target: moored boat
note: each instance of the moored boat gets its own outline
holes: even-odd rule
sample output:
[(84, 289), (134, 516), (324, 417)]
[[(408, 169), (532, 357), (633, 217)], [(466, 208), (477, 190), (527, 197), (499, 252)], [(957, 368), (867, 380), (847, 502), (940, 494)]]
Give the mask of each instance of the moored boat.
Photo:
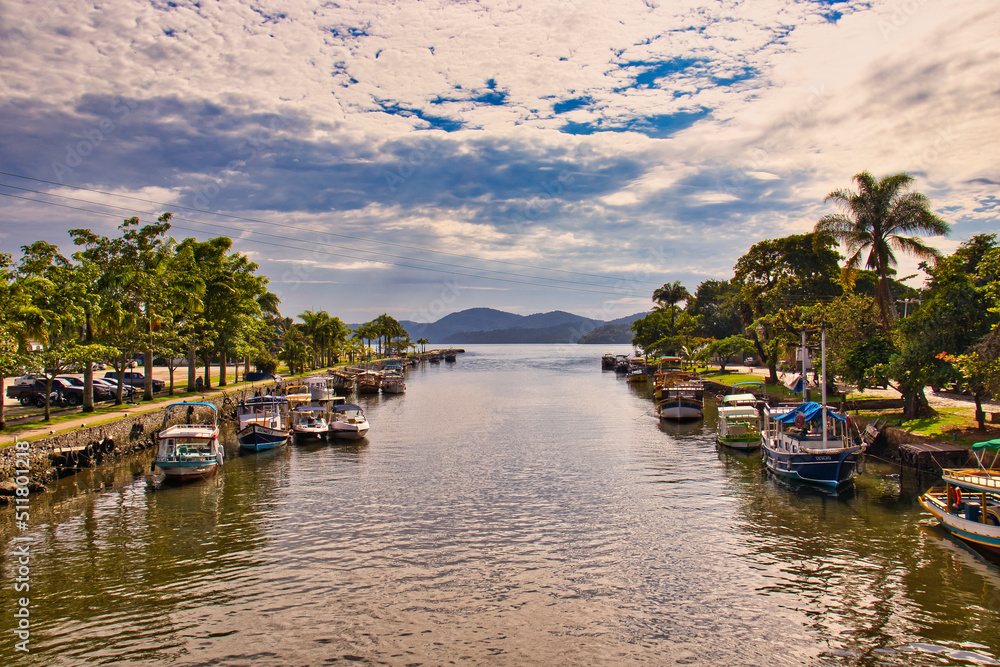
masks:
[(356, 440), (364, 437), (369, 430), (370, 426), (361, 407), (354, 404), (341, 404), (333, 407), (329, 425), (329, 433), (337, 438), (343, 439)]
[(356, 391), (360, 394), (377, 394), (381, 387), (381, 374), (375, 371), (365, 371), (357, 374), (357, 386)]
[(657, 405), (657, 411), (660, 419), (679, 421), (699, 419), (703, 418), (704, 404), (703, 399), (697, 395), (692, 387), (674, 386), (664, 389), (661, 399)]
[(285, 396), (291, 408), (294, 408), (301, 405), (308, 405), (312, 399), (312, 393), (310, 387), (306, 384), (298, 384), (294, 385), (288, 385), (285, 392)]
[(381, 378), (381, 391), (385, 394), (400, 394), (405, 392), (406, 387), (404, 378), (400, 375), (386, 375)]
[(602, 357), (601, 364), (602, 362), (602, 370), (615, 370), (616, 361), (614, 353), (610, 352), (606, 352)]
[(851, 483), (860, 460), (862, 446), (855, 443), (848, 419), (831, 407), (814, 402), (808, 402), (793, 406), (764, 407), (764, 427), (762, 437), (763, 460), (767, 468), (774, 473), (792, 479), (835, 488)]
[(718, 422), (717, 443), (736, 449), (747, 450), (759, 448), (761, 444), (760, 415), (756, 408), (751, 405), (723, 405), (718, 408)]
[(288, 402), (285, 396), (269, 396), (246, 399), (240, 403), (238, 415), (237, 438), (242, 449), (253, 451), (261, 451), (275, 448), (287, 444), (290, 434), (288, 419)]
[(305, 379), (305, 383), (310, 393), (311, 401), (314, 403), (322, 404), (331, 400), (334, 395), (334, 379), (330, 376), (312, 376)]
[(329, 425), (327, 419), (328, 411), (327, 407), (314, 405), (298, 406), (291, 412), (292, 434), (298, 441), (317, 440), (326, 440), (329, 432)]
[[(920, 505), (935, 517), (946, 530), (956, 537), (968, 543), (1000, 553), (1000, 471), (994, 469), (1000, 449), (1000, 438), (973, 444), (973, 453), (978, 463), (978, 468), (944, 469), (942, 473), (943, 486), (934, 487), (919, 498)], [(989, 468), (983, 463), (983, 456), (988, 451), (994, 452)]]
[(204, 477), (214, 473), (223, 462), (224, 452), (219, 440), (218, 413), (214, 404), (198, 402), (183, 402), (169, 405), (164, 411), (163, 426), (157, 435), (157, 453), (153, 465), (159, 468), (167, 478), (180, 480)]

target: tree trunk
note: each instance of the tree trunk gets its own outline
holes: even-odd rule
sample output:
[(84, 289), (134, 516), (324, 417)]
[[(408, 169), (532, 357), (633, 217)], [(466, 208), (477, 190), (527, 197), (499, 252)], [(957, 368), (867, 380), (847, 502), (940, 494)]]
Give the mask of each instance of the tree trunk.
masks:
[(204, 371), (204, 375), (203, 390), (207, 390), (211, 389), (211, 353), (203, 353)]
[(144, 368), (145, 372), (143, 400), (151, 401), (153, 397), (152, 384), (152, 375), (153, 371), (152, 356), (152, 346), (150, 345), (145, 352), (144, 357)]
[(2, 373), (0, 373), (0, 430), (6, 429), (6, 424), (5, 420), (4, 411), (3, 399), (4, 393), (4, 378)]
[(936, 412), (931, 408), (924, 393), (923, 387), (915, 390), (910, 390), (902, 392), (902, 397), (904, 404), (903, 420), (906, 421), (922, 417), (928, 417), (935, 416)]
[[(84, 387), (82, 403), (82, 413), (89, 413), (94, 411), (94, 406), (93, 383), (94, 375), (93, 360), (86, 359), (84, 369)], [(85, 312), (84, 337), (85, 343), (89, 345), (93, 343), (93, 339), (92, 318), (89, 305), (88, 305)]]
[(188, 381), (187, 392), (196, 392), (196, 387), (197, 364), (196, 351), (193, 342), (188, 349)]
[(220, 355), (220, 364), (219, 379), (218, 386), (221, 387), (227, 386), (227, 355), (224, 353)]
[(979, 390), (974, 392), (975, 406), (975, 418), (978, 424), (978, 428), (984, 431), (986, 427), (985, 422), (985, 414), (982, 405), (983, 392)]

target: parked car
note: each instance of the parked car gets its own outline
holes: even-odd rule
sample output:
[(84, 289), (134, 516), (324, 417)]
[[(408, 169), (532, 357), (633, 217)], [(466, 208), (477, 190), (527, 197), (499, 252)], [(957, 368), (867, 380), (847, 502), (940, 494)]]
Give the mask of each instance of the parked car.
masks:
[[(102, 378), (95, 378), (94, 381), (95, 386), (100, 385), (108, 390), (109, 394), (108, 400), (113, 400), (117, 394), (118, 384), (116, 379)], [(122, 399), (128, 402), (131, 401), (136, 391), (135, 387), (125, 384), (122, 390)]]
[[(103, 401), (108, 400), (113, 397), (108, 388), (100, 385), (95, 378), (93, 389), (93, 397), (94, 401)], [(55, 378), (69, 384), (74, 387), (78, 387), (81, 391), (84, 391), (85, 385), (83, 380), (74, 376), (62, 375)]]
[[(7, 387), (6, 394), (8, 398), (16, 399), (24, 406), (33, 404), (44, 407), (46, 392), (49, 388), (45, 379), (36, 379), (30, 384), (17, 384)], [(54, 378), (51, 383), (50, 404), (63, 404), (74, 406), (82, 404), (83, 398), (83, 387), (74, 385), (62, 378)]]
[[(122, 382), (138, 389), (144, 388), (145, 384), (145, 377), (142, 373), (133, 371), (127, 371), (123, 373)], [(154, 378), (152, 381), (152, 388), (154, 392), (159, 392), (165, 389), (165, 381)], [(116, 371), (109, 371), (105, 373), (105, 379), (117, 380), (118, 375)]]
[(755, 357), (751, 356), (747, 356), (744, 361), (745, 365), (749, 367), (752, 367), (756, 366), (756, 361)]

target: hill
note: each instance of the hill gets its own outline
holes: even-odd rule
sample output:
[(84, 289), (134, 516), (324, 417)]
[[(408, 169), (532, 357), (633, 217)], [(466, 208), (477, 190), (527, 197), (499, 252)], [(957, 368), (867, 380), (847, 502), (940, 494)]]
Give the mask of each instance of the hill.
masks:
[(482, 343), (576, 343), (589, 333), (608, 324), (625, 323), (625, 328), (644, 313), (621, 318), (610, 323), (577, 315), (563, 311), (554, 311), (524, 316), (488, 308), (473, 308), (450, 314), (433, 323), (401, 322), (414, 341), (420, 338), (426, 338), (433, 344)]

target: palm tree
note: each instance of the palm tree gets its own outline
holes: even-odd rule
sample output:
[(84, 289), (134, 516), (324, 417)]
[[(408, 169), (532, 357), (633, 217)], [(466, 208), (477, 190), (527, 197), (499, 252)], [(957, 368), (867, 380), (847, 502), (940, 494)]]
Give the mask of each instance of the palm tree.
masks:
[(862, 255), (867, 249), (866, 268), (875, 271), (879, 279), (876, 297), (882, 316), (883, 323), (887, 328), (897, 316), (890, 289), (889, 276), (895, 272), (893, 268), (897, 263), (894, 251), (903, 251), (922, 259), (931, 259), (939, 256), (939, 252), (911, 234), (945, 235), (951, 230), (950, 225), (931, 211), (929, 199), (923, 194), (909, 191), (909, 186), (915, 179), (904, 172), (877, 179), (867, 170), (853, 176), (859, 190), (840, 189), (830, 193), (825, 201), (833, 200), (843, 209), (843, 213), (824, 216), (815, 226), (815, 231), (829, 234), (845, 245), (848, 255), (846, 266), (854, 270), (862, 263)]
[(429, 342), (429, 340), (423, 337), (422, 337), (417, 340), (417, 344), (421, 345), (421, 352), (425, 352), (426, 350), (426, 346)]
[(688, 291), (679, 281), (675, 281), (671, 284), (664, 284), (661, 288), (657, 288), (654, 292), (652, 297), (653, 301), (657, 303), (661, 309), (670, 310), (671, 328), (673, 328), (675, 320), (675, 312), (674, 305), (679, 302), (690, 299), (692, 295)]

